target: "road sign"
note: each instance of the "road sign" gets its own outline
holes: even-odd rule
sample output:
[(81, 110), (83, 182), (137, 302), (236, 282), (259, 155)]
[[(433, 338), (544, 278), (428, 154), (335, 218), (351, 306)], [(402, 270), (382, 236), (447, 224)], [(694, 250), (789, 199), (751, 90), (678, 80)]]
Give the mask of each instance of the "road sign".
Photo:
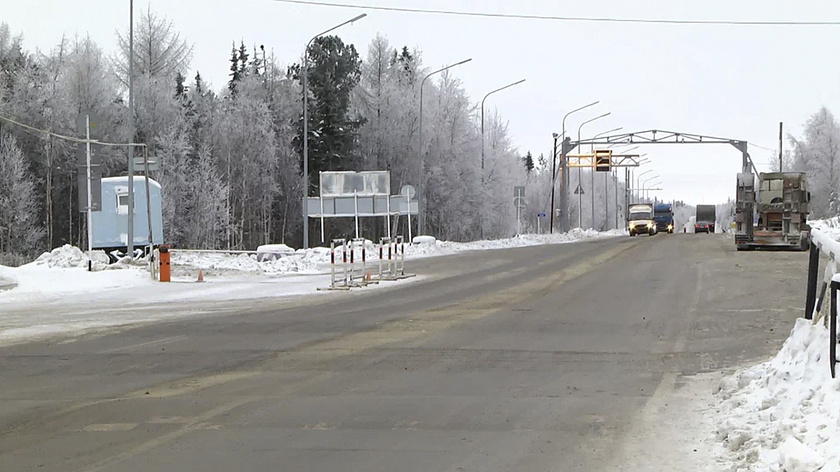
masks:
[(525, 187), (523, 186), (514, 186), (514, 196), (517, 197), (524, 197), (525, 195)]
[(410, 200), (411, 199), (415, 196), (416, 192), (415, 188), (413, 186), (409, 185), (403, 185), (400, 190), (400, 195)]
[(579, 195), (584, 195), (585, 193), (583, 189), (580, 184), (579, 184), (576, 189), (575, 188), (574, 194)]
[(515, 197), (513, 203), (514, 201), (514, 206), (515, 206), (520, 209), (524, 208), (526, 204), (525, 199), (526, 198), (520, 197)]
[[(87, 156), (86, 151), (87, 145), (81, 143), (77, 148), (77, 173), (78, 193), (79, 211), (83, 213), (87, 212)], [(91, 165), (91, 211), (101, 211), (101, 182), (102, 174), (100, 158), (95, 151), (95, 146), (91, 145), (91, 155), (90, 159)]]
[(538, 213), (537, 216), (539, 218), (545, 218), (546, 216), (546, 214), (544, 213)]
[[(144, 161), (143, 156), (139, 156), (135, 155), (134, 158), (134, 168), (141, 172), (144, 168)], [(159, 165), (156, 159), (149, 158), (148, 163), (148, 167), (150, 171), (155, 171), (159, 170)]]
[(97, 116), (93, 113), (89, 112), (82, 112), (77, 116), (76, 121), (77, 132), (84, 137), (88, 136), (87, 135), (86, 126), (87, 128), (87, 117), (90, 116), (90, 136), (93, 138), (98, 130), (99, 121)]

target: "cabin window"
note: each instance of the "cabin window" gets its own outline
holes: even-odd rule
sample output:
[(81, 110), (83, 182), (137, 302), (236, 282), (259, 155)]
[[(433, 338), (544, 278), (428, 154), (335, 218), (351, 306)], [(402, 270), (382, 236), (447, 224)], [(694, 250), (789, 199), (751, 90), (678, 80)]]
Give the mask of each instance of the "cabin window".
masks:
[(128, 192), (124, 193), (116, 193), (117, 205), (117, 214), (128, 214)]

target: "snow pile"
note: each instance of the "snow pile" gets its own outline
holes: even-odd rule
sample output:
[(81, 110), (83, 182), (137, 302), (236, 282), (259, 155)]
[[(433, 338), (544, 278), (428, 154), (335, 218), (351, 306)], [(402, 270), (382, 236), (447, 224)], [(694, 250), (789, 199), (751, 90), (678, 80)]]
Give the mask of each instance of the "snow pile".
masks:
[[(465, 251), (497, 249), (538, 245), (566, 243), (608, 237), (627, 236), (626, 230), (613, 230), (602, 232), (590, 229), (584, 230), (577, 228), (567, 233), (543, 234), (524, 234), (516, 237), (496, 240), (487, 240), (463, 243), (442, 241), (425, 239), (421, 244), (407, 245), (405, 249), (406, 258), (411, 258), (452, 254)], [(418, 236), (415, 240), (422, 237)]]
[(840, 240), (840, 217), (832, 217), (832, 218), (820, 220), (813, 220), (808, 222), (811, 227), (815, 229), (818, 229), (824, 232), (834, 239), (836, 240)]
[(63, 247), (56, 248), (49, 252), (45, 252), (29, 265), (40, 266), (44, 266), (52, 268), (87, 268), (89, 259), (93, 261), (95, 266), (93, 270), (101, 270), (108, 264), (109, 260), (107, 255), (102, 251), (93, 251), (90, 258), (80, 249), (65, 243)]
[(293, 273), (309, 274), (323, 272), (318, 265), (329, 262), (329, 249), (324, 254), (324, 247), (306, 251), (302, 251), (272, 260), (259, 261), (257, 255), (251, 254), (234, 254), (210, 252), (196, 252), (172, 250), (171, 255), (171, 262), (173, 269), (184, 268), (201, 269), (210, 273), (219, 272), (233, 272), (274, 275)]
[(744, 370), (722, 380), (717, 395), (722, 401), (718, 408), (719, 417), (723, 419), (717, 431), (717, 437), (728, 451), (726, 459), (732, 462), (732, 470), (742, 470), (782, 472), (840, 471), (840, 379), (831, 379), (828, 362), (828, 331), (822, 324), (814, 325), (810, 320), (798, 319), (789, 337), (778, 354), (770, 361)]

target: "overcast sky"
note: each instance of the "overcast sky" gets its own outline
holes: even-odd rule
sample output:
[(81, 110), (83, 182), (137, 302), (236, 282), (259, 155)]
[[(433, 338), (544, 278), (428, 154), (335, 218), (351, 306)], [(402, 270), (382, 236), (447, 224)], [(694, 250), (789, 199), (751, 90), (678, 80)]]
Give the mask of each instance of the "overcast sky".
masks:
[[(484, 111), (495, 109), (506, 119), (519, 153), (550, 154), (553, 132), (560, 132), (563, 114), (596, 99), (601, 104), (569, 117), (565, 127), (575, 139), (581, 122), (610, 111), (611, 115), (583, 126), (582, 138), (621, 126), (624, 132), (658, 129), (745, 140), (759, 146), (777, 150), (779, 121), (785, 122), (785, 132), (800, 137), (804, 122), (823, 105), (836, 112), (840, 103), (840, 62), (835, 59), (840, 26), (756, 26), (613, 23), (449, 16), (443, 14), (394, 12), (284, 3), (273, 0), (135, 0), (135, 19), (146, 7), (170, 19), (195, 50), (189, 78), (198, 70), (218, 90), (226, 84), (232, 41), (244, 40), (248, 46), (264, 44), (282, 65), (297, 61), (311, 37), (364, 11), (368, 17), (335, 31), (344, 41), (355, 44), (364, 60), (368, 45), (378, 32), (394, 45), (421, 49), (424, 66), (438, 68), (470, 57), (473, 61), (452, 69), (477, 104), (487, 92), (525, 77), (526, 82), (489, 97)], [(840, 21), (840, 1), (654, 1), (592, 0), (573, 2), (538, 0), (340, 0), (345, 4), (549, 16), (642, 19), (796, 21)], [(116, 30), (128, 27), (129, 0), (0, 0), (0, 21), (8, 23), (14, 33), (23, 33), (25, 48), (46, 51), (58, 43), (62, 34), (90, 35), (109, 55), (116, 50)], [(664, 190), (659, 196), (696, 203), (717, 203), (734, 196), (735, 176), (741, 165), (740, 152), (727, 145), (647, 145), (636, 150), (652, 160), (646, 177), (659, 174)], [(759, 170), (767, 170), (767, 161), (776, 151), (750, 146), (750, 152)]]

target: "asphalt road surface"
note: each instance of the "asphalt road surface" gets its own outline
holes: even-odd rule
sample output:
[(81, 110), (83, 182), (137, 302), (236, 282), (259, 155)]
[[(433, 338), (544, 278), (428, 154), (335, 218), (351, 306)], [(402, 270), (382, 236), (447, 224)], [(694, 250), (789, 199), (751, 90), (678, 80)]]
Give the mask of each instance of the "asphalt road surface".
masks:
[[(803, 307), (807, 253), (736, 251), (732, 240), (722, 235), (662, 234), (653, 237), (619, 238), (570, 244), (475, 252), (408, 262), (407, 269), (420, 275), (414, 282), (399, 286), (316, 297), (214, 305), (215, 312), (167, 322), (0, 348), (0, 471), (401, 471), (538, 471), (681, 470), (647, 449), (650, 444), (676, 444), (655, 418), (667, 408), (677, 408), (680, 389), (699, 374), (728, 370), (775, 354)], [(669, 427), (684, 439), (703, 432), (687, 422)], [(670, 422), (690, 417), (689, 412), (670, 412)], [(184, 310), (202, 307), (167, 305), (160, 310)]]

